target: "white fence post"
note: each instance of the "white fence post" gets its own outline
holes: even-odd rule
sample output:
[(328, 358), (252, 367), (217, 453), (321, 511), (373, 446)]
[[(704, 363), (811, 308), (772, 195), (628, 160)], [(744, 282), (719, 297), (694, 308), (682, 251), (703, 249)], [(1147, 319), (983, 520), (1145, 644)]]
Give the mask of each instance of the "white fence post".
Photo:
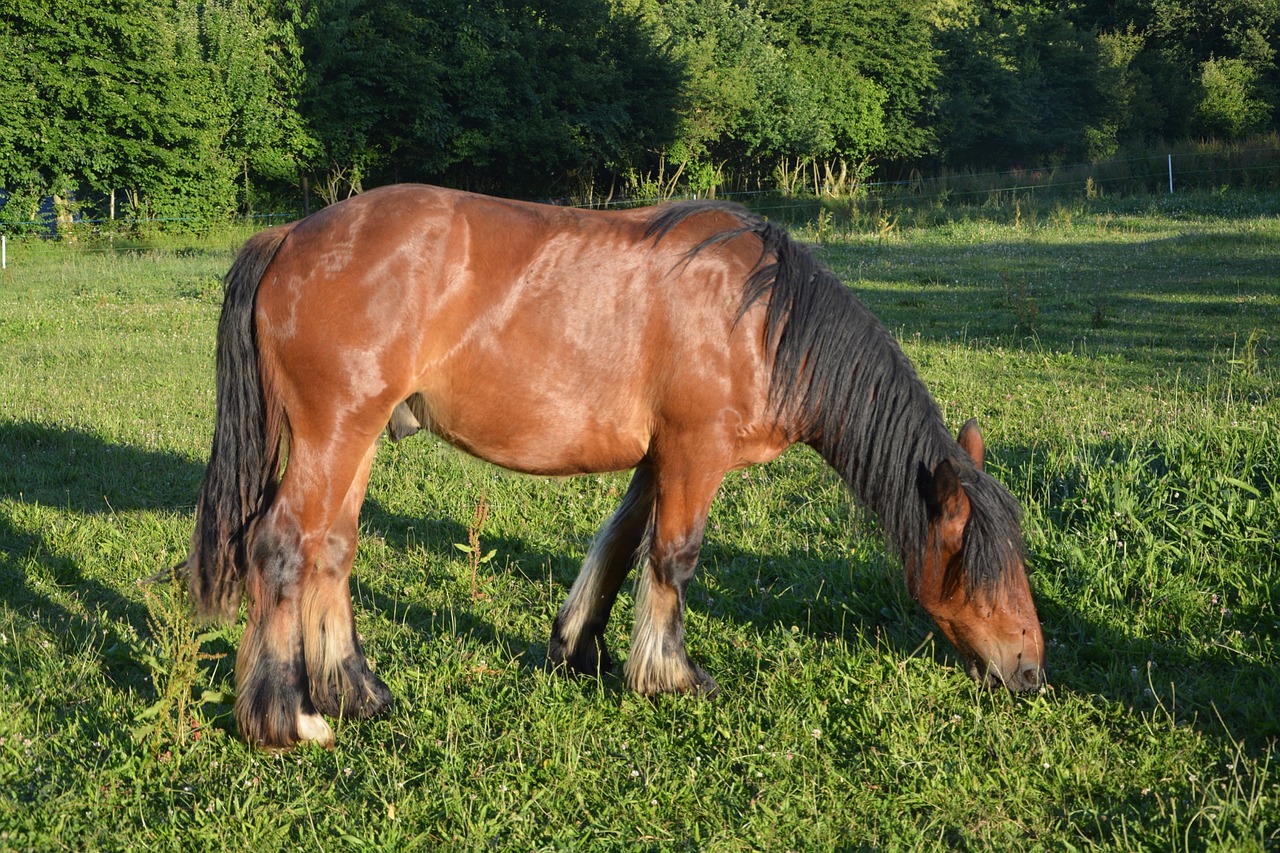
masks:
[(1174, 192), (1173, 183), (1172, 156), (1171, 152), (1168, 156), (1168, 171), (1169, 191), (1171, 195)]

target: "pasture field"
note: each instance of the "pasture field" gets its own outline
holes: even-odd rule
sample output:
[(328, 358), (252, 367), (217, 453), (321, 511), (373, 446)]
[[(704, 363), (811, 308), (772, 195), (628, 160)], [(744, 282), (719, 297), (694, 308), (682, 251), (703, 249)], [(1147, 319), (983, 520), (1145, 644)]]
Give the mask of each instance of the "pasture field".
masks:
[[(0, 849), (713, 849), (1269, 849), (1280, 844), (1280, 196), (1212, 194), (1026, 210), (1023, 205), (881, 218), (879, 227), (852, 228), (827, 213), (796, 229), (897, 334), (954, 426), (980, 417), (992, 470), (1024, 504), (1034, 592), (1045, 628), (1052, 689), (1027, 698), (976, 689), (923, 611), (911, 601), (871, 519), (813, 453), (795, 449), (773, 464), (730, 475), (715, 505), (687, 619), (690, 651), (721, 684), (716, 699), (638, 698), (613, 678), (570, 680), (545, 667), (547, 633), (593, 533), (622, 497), (626, 474), (551, 481), (506, 475), (421, 436), (378, 450), (352, 588), (365, 648), (398, 699), (388, 718), (337, 724), (337, 747), (270, 755), (246, 747), (230, 727), (233, 655), (241, 625), (194, 634), (178, 589), (137, 582), (183, 559), (213, 422), (212, 351), (221, 287), (238, 235), (122, 247), (13, 242), (0, 284)], [(612, 648), (625, 657), (632, 600), (625, 589), (610, 627)]]

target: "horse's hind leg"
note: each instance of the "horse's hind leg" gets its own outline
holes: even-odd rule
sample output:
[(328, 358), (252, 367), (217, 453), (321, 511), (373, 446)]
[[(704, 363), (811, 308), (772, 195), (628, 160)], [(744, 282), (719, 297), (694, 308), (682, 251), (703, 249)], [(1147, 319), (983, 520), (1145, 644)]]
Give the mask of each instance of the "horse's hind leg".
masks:
[(684, 642), (684, 612), (687, 588), (694, 574), (711, 501), (724, 474), (689, 465), (684, 472), (666, 466), (658, 472), (653, 540), (636, 588), (635, 615), (630, 653), (623, 670), (629, 688), (644, 694), (693, 692), (710, 695), (716, 691), (715, 681), (689, 659)]
[(645, 535), (651, 521), (655, 494), (653, 468), (645, 461), (637, 467), (622, 503), (598, 533), (589, 550), (582, 567), (553, 625), (548, 653), (552, 664), (564, 664), (574, 673), (596, 674), (611, 671), (612, 663), (604, 637), (604, 632), (621, 584), (640, 556)]
[(287, 748), (302, 740), (331, 746), (334, 733), (312, 703), (307, 680), (299, 614), (300, 593), (308, 578), (304, 530), (297, 506), (287, 497), (278, 496), (254, 530), (246, 586), (250, 609), (248, 620), (237, 657), (235, 717), (242, 736), (251, 743), (268, 748)]
[[(276, 497), (254, 531), (246, 586), (252, 606), (237, 660), (236, 719), (244, 738), (264, 747), (289, 747), (302, 740), (330, 746), (334, 734), (320, 711), (354, 706), (367, 714), (386, 706), (390, 698), (385, 687), (368, 670), (354, 637), (349, 594), (345, 587), (355, 546), (355, 518), (362, 500), (376, 432), (362, 440), (314, 443), (294, 432), (290, 457)], [(355, 699), (345, 698), (324, 687), (342, 683), (342, 676), (312, 685), (311, 671), (321, 676), (332, 671), (335, 659), (342, 674), (354, 673)]]
[(318, 711), (334, 716), (371, 717), (389, 709), (393, 700), (389, 689), (369, 668), (355, 629), (349, 581), (356, 548), (359, 512), (366, 492), (369, 472), (376, 450), (376, 444), (371, 444), (336, 518), (330, 527), (310, 584), (303, 590), (301, 614), (304, 649), (311, 699)]

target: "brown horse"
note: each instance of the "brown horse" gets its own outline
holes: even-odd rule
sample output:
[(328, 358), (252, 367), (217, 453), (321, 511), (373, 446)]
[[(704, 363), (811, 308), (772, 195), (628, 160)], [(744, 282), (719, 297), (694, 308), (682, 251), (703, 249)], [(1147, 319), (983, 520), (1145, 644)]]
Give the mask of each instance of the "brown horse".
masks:
[(384, 427), (396, 439), (423, 428), (477, 457), (516, 471), (550, 476), (635, 469), (624, 500), (596, 537), (552, 629), (548, 655), (574, 673), (595, 673), (611, 668), (604, 630), (621, 584), (633, 566), (641, 566), (625, 682), (640, 693), (714, 691), (715, 683), (686, 655), (682, 614), (713, 497), (727, 472), (771, 460), (797, 441), (813, 446), (882, 522), (888, 542), (904, 563), (908, 587), (984, 683), (1028, 691), (1042, 684), (1045, 646), (1025, 573), (1017, 503), (982, 467), (983, 442), (973, 421), (952, 439), (933, 400), (894, 340), (844, 285), (780, 228), (730, 204), (693, 202), (626, 211), (594, 212), (502, 200), (436, 188), (404, 185), (374, 190), (251, 238), (228, 273), (217, 344), (217, 413), (211, 458), (200, 496), (187, 568), (197, 614), (234, 619), (244, 587), (251, 607), (236, 667), (238, 726), (248, 741), (270, 747), (333, 740), (325, 715), (371, 716), (391, 707), (391, 692), (369, 669), (354, 628), (349, 583), (361, 507), (377, 441)]

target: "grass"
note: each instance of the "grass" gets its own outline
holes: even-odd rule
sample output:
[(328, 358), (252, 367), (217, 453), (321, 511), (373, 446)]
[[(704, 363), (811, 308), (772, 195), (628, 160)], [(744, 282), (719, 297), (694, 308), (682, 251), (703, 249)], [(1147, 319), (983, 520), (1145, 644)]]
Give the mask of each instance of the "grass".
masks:
[[(1035, 594), (1050, 647), (1052, 691), (1025, 699), (975, 689), (922, 611), (910, 601), (870, 519), (807, 450), (729, 477), (715, 506), (689, 613), (690, 650), (722, 686), (716, 700), (640, 699), (614, 679), (569, 681), (545, 669), (546, 633), (595, 529), (621, 498), (626, 475), (545, 481), (507, 475), (420, 437), (378, 451), (352, 589), (365, 646), (399, 702), (387, 719), (338, 725), (337, 749), (264, 755), (236, 739), (229, 716), (238, 625), (195, 638), (176, 589), (136, 583), (183, 557), (213, 421), (212, 344), (220, 290), (237, 236), (131, 248), (10, 242), (10, 268), (0, 276), (0, 849), (347, 848), (968, 848), (1263, 849), (1280, 845), (1280, 650), (1280, 400), (1275, 350), (1280, 319), (1275, 198), (1208, 194), (1158, 203), (1097, 200), (1068, 209), (901, 212), (890, 229), (834, 219), (798, 228), (900, 337), (953, 424), (981, 417), (993, 469), (1024, 503)], [(611, 626), (613, 648), (626, 653), (631, 603), (624, 591)]]

